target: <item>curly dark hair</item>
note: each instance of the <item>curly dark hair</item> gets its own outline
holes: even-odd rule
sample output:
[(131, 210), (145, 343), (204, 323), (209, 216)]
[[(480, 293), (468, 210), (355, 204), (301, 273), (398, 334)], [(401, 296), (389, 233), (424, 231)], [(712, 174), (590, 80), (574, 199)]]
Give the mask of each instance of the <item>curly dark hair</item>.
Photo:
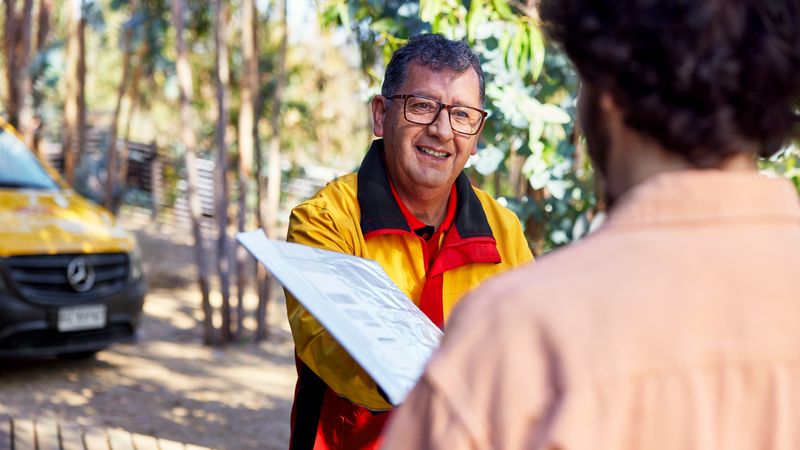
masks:
[(485, 100), (485, 81), (479, 58), (465, 42), (450, 40), (440, 34), (425, 33), (411, 37), (407, 42), (394, 53), (388, 65), (382, 86), (381, 95), (387, 98), (395, 94), (407, 77), (409, 63), (414, 62), (430, 68), (435, 71), (451, 71), (457, 73), (462, 73), (471, 68), (475, 70), (479, 79), (480, 99), (482, 104)]
[(770, 156), (799, 133), (800, 115), (800, 0), (542, 0), (540, 11), (547, 34), (564, 48), (584, 80), (609, 93), (622, 110), (629, 126), (653, 138), (670, 151), (680, 154), (698, 168), (717, 167), (729, 157), (757, 144), (760, 156)]

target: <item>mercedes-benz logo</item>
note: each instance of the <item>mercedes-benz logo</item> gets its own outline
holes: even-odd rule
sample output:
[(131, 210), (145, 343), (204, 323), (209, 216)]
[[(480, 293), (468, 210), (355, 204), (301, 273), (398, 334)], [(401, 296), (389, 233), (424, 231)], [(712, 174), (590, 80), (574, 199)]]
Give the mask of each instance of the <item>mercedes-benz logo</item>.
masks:
[(88, 259), (82, 256), (78, 256), (71, 260), (67, 268), (67, 279), (71, 287), (78, 292), (85, 292), (93, 287), (95, 280), (95, 272), (94, 268)]

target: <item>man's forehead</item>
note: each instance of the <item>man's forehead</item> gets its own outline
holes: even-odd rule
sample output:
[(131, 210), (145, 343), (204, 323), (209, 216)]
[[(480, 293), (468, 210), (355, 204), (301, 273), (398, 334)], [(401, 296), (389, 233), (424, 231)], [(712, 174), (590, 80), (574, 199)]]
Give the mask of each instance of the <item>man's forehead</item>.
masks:
[(465, 104), (480, 104), (480, 83), (478, 75), (471, 66), (461, 73), (448, 68), (436, 69), (430, 66), (424, 65), (417, 62), (413, 62), (408, 66), (406, 79), (402, 86), (403, 94), (413, 94), (430, 96), (446, 102)]

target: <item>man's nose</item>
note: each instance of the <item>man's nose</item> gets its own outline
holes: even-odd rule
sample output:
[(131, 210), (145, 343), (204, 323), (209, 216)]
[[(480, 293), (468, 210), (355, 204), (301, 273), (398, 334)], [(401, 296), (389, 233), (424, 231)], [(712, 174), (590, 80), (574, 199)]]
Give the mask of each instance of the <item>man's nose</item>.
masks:
[(430, 134), (438, 136), (441, 140), (448, 140), (453, 139), (454, 133), (450, 121), (450, 115), (448, 108), (442, 108), (433, 122), (427, 127)]

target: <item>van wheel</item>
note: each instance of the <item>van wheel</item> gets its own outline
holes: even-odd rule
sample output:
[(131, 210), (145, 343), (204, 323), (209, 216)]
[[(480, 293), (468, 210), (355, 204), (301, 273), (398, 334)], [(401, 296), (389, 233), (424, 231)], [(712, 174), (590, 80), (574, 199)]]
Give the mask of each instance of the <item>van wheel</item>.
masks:
[(77, 352), (57, 354), (58, 359), (71, 361), (84, 360), (93, 358), (99, 351), (86, 351), (82, 352)]

